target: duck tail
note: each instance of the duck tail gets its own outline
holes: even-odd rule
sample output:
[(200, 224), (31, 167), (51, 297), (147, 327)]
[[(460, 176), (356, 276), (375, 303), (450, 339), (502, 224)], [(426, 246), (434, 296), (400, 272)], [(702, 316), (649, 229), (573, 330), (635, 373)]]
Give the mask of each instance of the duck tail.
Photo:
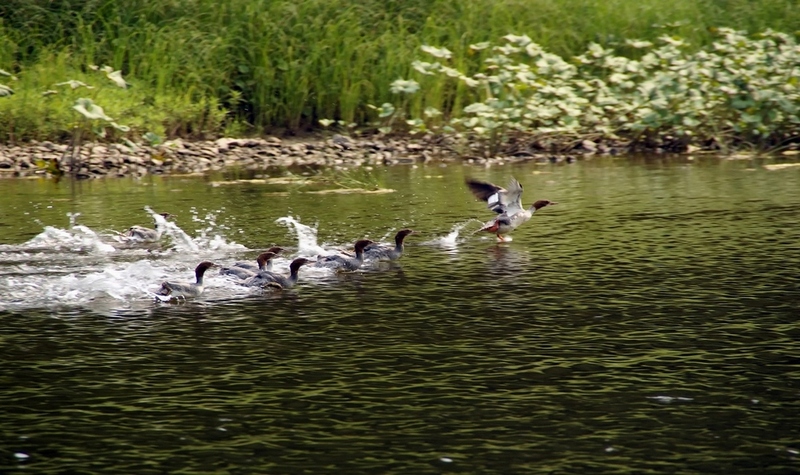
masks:
[(495, 233), (499, 227), (499, 224), (497, 220), (493, 220), (483, 225), (479, 230), (475, 231), (475, 233), (486, 232), (490, 232)]

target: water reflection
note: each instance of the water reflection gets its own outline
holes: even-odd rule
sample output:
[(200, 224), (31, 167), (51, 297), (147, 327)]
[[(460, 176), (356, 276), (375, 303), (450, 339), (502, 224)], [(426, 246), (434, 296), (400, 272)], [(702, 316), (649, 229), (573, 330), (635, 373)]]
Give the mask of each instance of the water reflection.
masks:
[[(0, 265), (5, 309), (1, 310), (0, 472), (9, 473), (166, 473), (215, 471), (229, 473), (587, 473), (794, 473), (798, 462), (798, 326), (800, 174), (792, 170), (753, 170), (750, 164), (706, 161), (695, 163), (597, 161), (546, 167), (520, 166), (491, 169), (436, 168), (436, 181), (426, 169), (393, 168), (380, 171), (398, 192), (390, 196), (339, 196), (320, 204), (319, 195), (266, 196), (259, 188), (210, 187), (201, 180), (154, 180), (146, 193), (124, 193), (114, 185), (87, 185), (69, 201), (56, 201), (64, 190), (0, 182), (27, 197), (10, 199), (11, 222), (42, 221), (1, 230)], [(292, 256), (334, 246), (346, 247), (362, 235), (385, 240), (407, 225), (422, 232), (409, 238), (402, 260), (343, 275), (309, 272), (291, 292), (251, 292), (221, 278), (211, 280), (207, 297), (174, 305), (157, 305), (141, 296), (142, 288), (208, 257), (220, 260), (249, 258), (273, 244), (287, 244)], [(177, 239), (156, 250), (125, 249), (104, 253), (91, 244), (24, 247), (47, 226), (70, 230), (66, 212), (81, 212), (81, 224), (97, 234), (141, 220), (144, 205), (199, 219), (177, 221), (197, 250)], [(466, 174), (501, 183), (513, 172), (529, 194), (552, 197), (560, 206), (536, 215), (505, 244), (470, 234), (486, 211), (462, 186)], [(100, 282), (135, 283), (90, 292)], [(99, 205), (111, 196), (123, 200), (112, 209)], [(302, 226), (275, 223), (288, 215)]]

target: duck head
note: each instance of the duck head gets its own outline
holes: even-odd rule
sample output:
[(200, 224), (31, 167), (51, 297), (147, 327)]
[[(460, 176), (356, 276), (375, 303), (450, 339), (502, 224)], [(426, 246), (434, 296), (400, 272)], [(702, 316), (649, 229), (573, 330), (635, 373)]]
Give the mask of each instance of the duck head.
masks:
[(290, 265), (290, 272), (293, 274), (297, 272), (301, 266), (302, 266), (311, 262), (315, 262), (310, 259), (304, 258), (300, 257), (302, 258), (297, 258), (292, 261)]
[(271, 252), (277, 255), (286, 250), (287, 249), (278, 246), (274, 246), (266, 250), (265, 252)]
[(373, 243), (373, 241), (367, 239), (364, 239), (357, 241), (354, 246), (356, 254), (362, 253), (365, 248), (369, 245)]
[(276, 256), (276, 254), (277, 253), (268, 251), (261, 254), (257, 257), (257, 262), (260, 268), (264, 267), (264, 266)]
[(532, 207), (534, 210), (538, 210), (549, 205), (555, 205), (559, 203), (548, 200), (537, 200), (537, 201), (533, 203)]

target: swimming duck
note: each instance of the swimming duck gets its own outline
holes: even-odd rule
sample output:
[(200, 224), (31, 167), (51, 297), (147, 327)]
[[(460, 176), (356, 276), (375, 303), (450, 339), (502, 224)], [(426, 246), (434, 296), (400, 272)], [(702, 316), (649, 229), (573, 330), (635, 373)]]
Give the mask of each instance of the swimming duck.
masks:
[[(286, 249), (281, 247), (275, 246), (257, 256), (256, 260), (256, 264), (249, 262), (237, 262), (229, 267), (224, 267), (220, 270), (220, 274), (225, 275), (234, 275), (240, 278), (245, 279), (251, 277), (261, 271), (272, 271), (273, 266), (272, 259)], [(271, 253), (271, 256), (266, 256)]]
[(179, 298), (196, 297), (200, 296), (203, 292), (204, 288), (203, 280), (206, 270), (216, 265), (207, 261), (203, 261), (195, 269), (196, 282), (192, 283), (172, 282), (167, 281), (163, 282), (161, 288), (158, 293), (159, 295), (168, 296)]
[(367, 246), (364, 251), (364, 258), (368, 260), (378, 260), (393, 261), (397, 260), (402, 256), (404, 249), (404, 239), (410, 234), (415, 233), (415, 231), (408, 229), (402, 229), (395, 234), (395, 247), (385, 246), (374, 243)]
[(364, 249), (374, 242), (366, 239), (356, 241), (354, 246), (355, 252), (355, 257), (349, 257), (338, 255), (318, 256), (316, 263), (316, 267), (321, 267), (333, 269), (339, 271), (353, 271), (358, 269), (362, 264), (364, 260)]
[(299, 274), (299, 268), (304, 265), (313, 261), (306, 258), (297, 258), (292, 261), (289, 268), (291, 273), (288, 277), (277, 273), (266, 271), (262, 271), (255, 275), (245, 280), (243, 284), (248, 286), (271, 287), (282, 289), (286, 289), (290, 288), (297, 282)]
[(521, 198), (523, 189), (521, 185), (516, 179), (512, 178), (507, 189), (498, 186), (490, 183), (467, 178), (466, 183), (472, 193), (478, 198), (487, 202), (488, 207), (499, 216), (485, 223), (478, 232), (485, 231), (495, 233), (500, 243), (507, 240), (502, 236), (509, 233), (530, 219), (534, 212), (546, 206), (558, 204), (548, 200), (539, 200), (535, 202), (527, 209), (523, 208)]
[[(163, 227), (158, 220), (155, 220), (156, 229), (152, 229), (141, 226), (134, 225), (124, 232), (123, 231), (122, 236), (129, 240), (144, 242), (156, 242), (161, 238), (163, 231)], [(177, 217), (169, 213), (160, 213), (158, 214), (166, 220)]]
[[(222, 275), (232, 275), (242, 279), (246, 279), (256, 275), (261, 271), (272, 271), (272, 260), (276, 255), (277, 253), (268, 251), (260, 254), (257, 258), (257, 266), (247, 263), (237, 263), (230, 267), (225, 267), (221, 268), (220, 273)], [(239, 266), (239, 264), (246, 264), (248, 267)]]

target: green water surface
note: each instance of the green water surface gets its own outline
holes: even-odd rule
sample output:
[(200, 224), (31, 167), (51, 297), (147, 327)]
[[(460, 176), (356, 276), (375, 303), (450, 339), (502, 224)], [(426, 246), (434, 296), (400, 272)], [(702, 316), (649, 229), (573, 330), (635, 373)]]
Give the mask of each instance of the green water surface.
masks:
[[(88, 305), (47, 307), (46, 302), (0, 315), (0, 472), (48, 474), (420, 474), (453, 473), (497, 474), (664, 473), (790, 474), (800, 472), (800, 167), (769, 171), (756, 161), (614, 158), (555, 165), (393, 167), (371, 171), (373, 178), (396, 193), (331, 195), (307, 194), (301, 186), (250, 184), (211, 186), (210, 181), (237, 178), (234, 174), (214, 177), (164, 177), (72, 183), (29, 180), (0, 180), (0, 245), (20, 245), (49, 225), (65, 226), (66, 212), (81, 212), (80, 222), (93, 229), (121, 229), (133, 222), (147, 223), (142, 206), (178, 214), (184, 231), (195, 231), (190, 216), (212, 210), (226, 238), (256, 250), (268, 243), (295, 244), (291, 234), (274, 220), (290, 214), (318, 227), (319, 243), (347, 244), (364, 235), (386, 241), (400, 227), (416, 228), (401, 263), (334, 278), (304, 280), (290, 292), (170, 305), (145, 304), (109, 312)], [(472, 233), (490, 214), (462, 185), (466, 175), (504, 184), (512, 174), (524, 184), (526, 202), (545, 197), (560, 203), (537, 214), (505, 244)], [(435, 241), (466, 222), (455, 246)]]

